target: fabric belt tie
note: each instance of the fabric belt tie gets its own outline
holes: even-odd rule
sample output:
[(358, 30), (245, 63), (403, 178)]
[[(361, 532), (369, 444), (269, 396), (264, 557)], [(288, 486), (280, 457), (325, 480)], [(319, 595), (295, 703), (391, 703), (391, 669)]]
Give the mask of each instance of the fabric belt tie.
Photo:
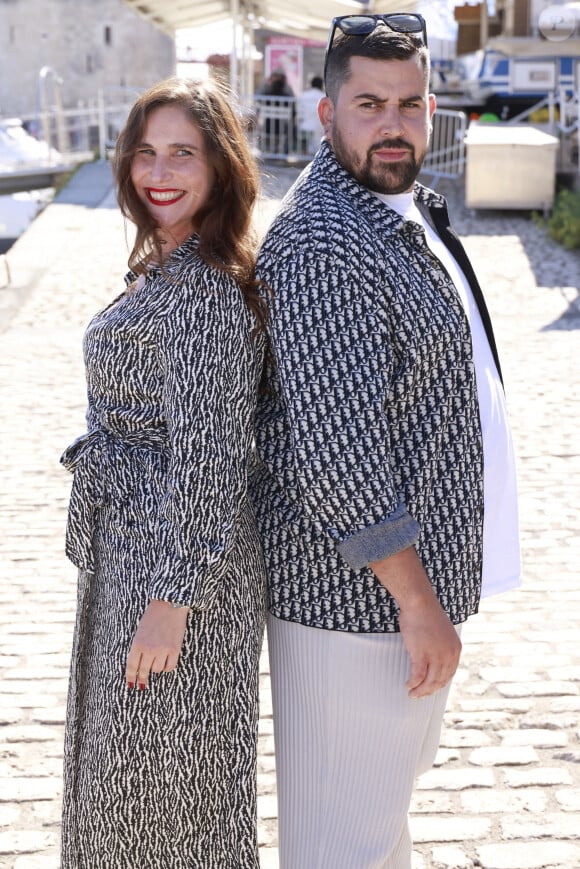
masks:
[(92, 542), (96, 509), (126, 500), (136, 484), (139, 474), (146, 470), (146, 463), (140, 460), (139, 447), (159, 451), (167, 446), (167, 435), (150, 431), (125, 435), (122, 438), (104, 429), (97, 429), (78, 438), (65, 450), (59, 462), (74, 475), (69, 505), (65, 549), (66, 555), (77, 567), (94, 573), (95, 565)]

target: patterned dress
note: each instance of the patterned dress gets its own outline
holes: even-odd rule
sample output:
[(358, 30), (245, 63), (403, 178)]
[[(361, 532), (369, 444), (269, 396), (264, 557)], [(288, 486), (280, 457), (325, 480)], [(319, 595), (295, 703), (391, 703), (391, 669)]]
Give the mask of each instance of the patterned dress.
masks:
[[(163, 271), (153, 267), (135, 291), (121, 296), (92, 320), (83, 339), (88, 389), (88, 431), (65, 451), (61, 462), (74, 473), (67, 532), (67, 554), (79, 568), (79, 593), (66, 726), (62, 861), (64, 869), (258, 869), (256, 832), (256, 750), (258, 711), (258, 668), (264, 617), (264, 567), (253, 514), (247, 498), (247, 464), (253, 447), (252, 424), (262, 348), (251, 336), (253, 321), (235, 281), (202, 262), (194, 235), (172, 254)], [(152, 674), (146, 691), (128, 690), (125, 681), (126, 657), (141, 615), (152, 598), (190, 604), (191, 610), (178, 668), (172, 673)]]

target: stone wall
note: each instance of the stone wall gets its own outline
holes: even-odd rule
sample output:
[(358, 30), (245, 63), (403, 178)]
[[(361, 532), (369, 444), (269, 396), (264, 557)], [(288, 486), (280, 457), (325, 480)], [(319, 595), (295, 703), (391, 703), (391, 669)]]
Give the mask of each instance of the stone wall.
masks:
[(121, 0), (0, 0), (0, 116), (32, 116), (37, 109), (39, 101), (39, 72), (44, 65), (53, 68), (62, 80), (62, 101), (65, 108), (75, 108), (95, 100), (99, 90), (103, 89), (108, 100), (114, 100), (119, 88), (139, 90), (175, 72), (175, 44), (172, 38), (135, 13)]

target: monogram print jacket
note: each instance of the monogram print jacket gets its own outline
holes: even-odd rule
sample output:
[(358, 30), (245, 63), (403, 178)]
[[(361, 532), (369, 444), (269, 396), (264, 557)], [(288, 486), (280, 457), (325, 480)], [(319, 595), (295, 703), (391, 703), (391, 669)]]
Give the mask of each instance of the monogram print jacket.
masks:
[[(483, 508), (482, 442), (470, 330), (461, 301), (445, 269), (427, 247), (423, 227), (403, 219), (360, 184), (338, 163), (327, 143), (290, 190), (262, 245), (257, 274), (271, 289), (270, 310), (271, 357), (257, 411), (256, 436), (259, 459), (251, 485), (269, 576), (269, 607), (274, 616), (308, 626), (354, 632), (393, 632), (399, 629), (395, 602), (367, 565), (414, 544), (443, 607), (456, 625), (478, 609), (481, 580)], [(454, 255), (472, 286), (499, 370), (490, 321), (477, 280), (459, 240), (449, 226), (445, 199), (417, 183), (415, 189), (416, 203)]]

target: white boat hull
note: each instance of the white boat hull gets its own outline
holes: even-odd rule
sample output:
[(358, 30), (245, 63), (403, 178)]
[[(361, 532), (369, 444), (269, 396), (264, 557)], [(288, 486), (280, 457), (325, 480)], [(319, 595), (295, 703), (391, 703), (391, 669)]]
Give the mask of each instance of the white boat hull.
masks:
[(26, 230), (34, 219), (51, 200), (54, 193), (52, 189), (14, 194), (10, 196), (0, 196), (0, 253), (5, 252)]

